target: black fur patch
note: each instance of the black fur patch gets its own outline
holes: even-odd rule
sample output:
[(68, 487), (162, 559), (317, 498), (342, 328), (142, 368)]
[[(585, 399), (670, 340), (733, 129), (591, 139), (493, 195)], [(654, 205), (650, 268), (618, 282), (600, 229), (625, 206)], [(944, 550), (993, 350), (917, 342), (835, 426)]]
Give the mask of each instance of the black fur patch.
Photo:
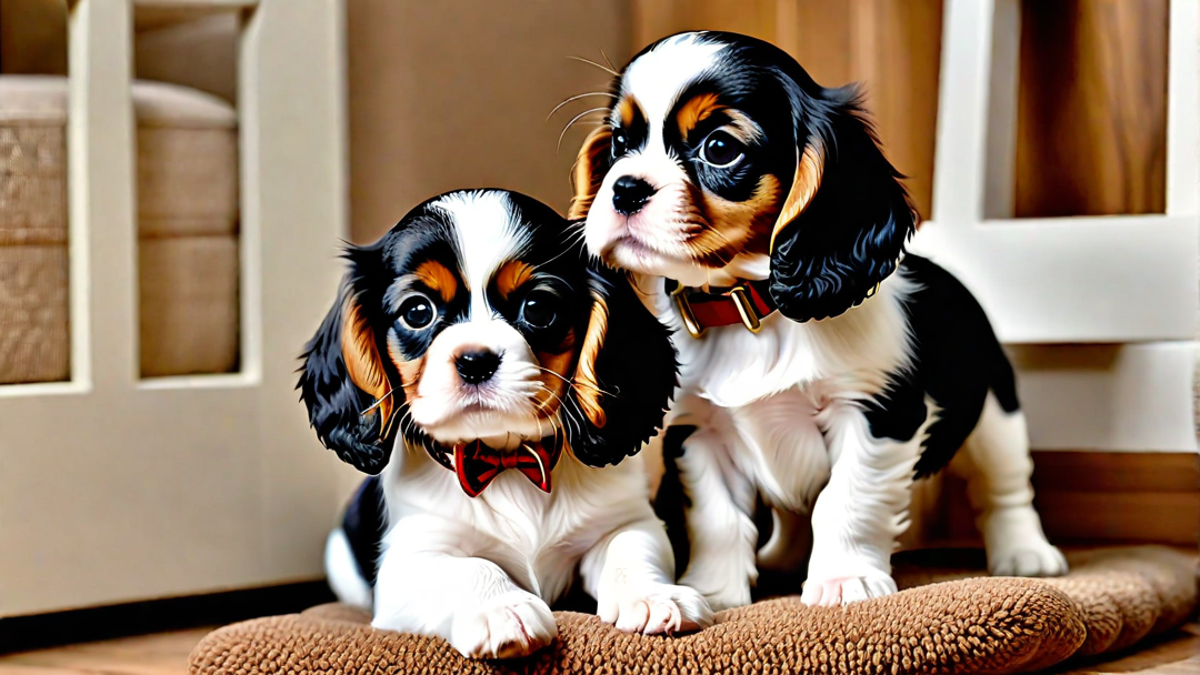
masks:
[(945, 467), (977, 425), (989, 389), (994, 392), (1003, 410), (1010, 413), (1019, 409), (1013, 371), (982, 308), (961, 282), (935, 263), (916, 255), (908, 255), (901, 265), (902, 273), (918, 287), (904, 305), (913, 337), (914, 360), (912, 373), (894, 373), (887, 394), (869, 405), (867, 415), (873, 436), (904, 441), (911, 438), (925, 418), (924, 395), (928, 395), (941, 409), (937, 419), (930, 425), (915, 472), (916, 479), (928, 476)]
[(662, 447), (664, 466), (664, 473), (654, 500), (655, 515), (664, 523), (674, 553), (676, 566), (675, 579), (680, 577), (686, 569), (690, 558), (690, 541), (686, 524), (686, 509), (691, 506), (691, 501), (684, 488), (679, 471), (678, 460), (684, 452), (683, 443), (697, 428), (693, 426), (671, 426), (665, 432)]
[(342, 526), (361, 576), (373, 587), (377, 576), (382, 537), (386, 530), (386, 516), (383, 491), (380, 478), (373, 476), (364, 481), (348, 503), (343, 517)]

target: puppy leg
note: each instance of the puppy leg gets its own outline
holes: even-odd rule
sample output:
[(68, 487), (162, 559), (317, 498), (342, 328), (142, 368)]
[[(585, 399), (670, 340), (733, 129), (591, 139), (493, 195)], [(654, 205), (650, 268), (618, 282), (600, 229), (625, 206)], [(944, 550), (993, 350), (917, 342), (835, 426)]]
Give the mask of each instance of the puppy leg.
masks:
[(968, 492), (986, 548), (989, 570), (993, 575), (1054, 576), (1067, 572), (1067, 564), (1061, 552), (1047, 541), (1038, 516), (1032, 505), (1033, 491), (1030, 481), (1033, 469), (1024, 417), (1020, 411), (1006, 413), (989, 391), (979, 423), (968, 439), (952, 466), (968, 480)]
[(891, 575), (890, 557), (897, 538), (904, 530), (914, 468), (923, 431), (907, 442), (872, 438), (862, 411), (843, 403), (826, 411), (828, 444), (832, 463), (830, 481), (818, 496), (812, 513), (813, 547), (801, 600), (807, 605), (831, 606), (887, 595), (897, 591)]
[(583, 558), (580, 569), (585, 589), (597, 600), (599, 618), (626, 632), (648, 634), (669, 634), (700, 629), (712, 624), (712, 613), (706, 601), (695, 589), (671, 583), (674, 569), (674, 562), (670, 544), (661, 522), (652, 516), (619, 529), (592, 548)]
[(679, 583), (695, 589), (705, 597), (714, 611), (746, 605), (751, 601), (751, 587), (758, 578), (755, 557), (758, 532), (751, 516), (756, 492), (753, 483), (734, 466), (723, 439), (714, 431), (701, 428), (684, 441), (684, 451), (677, 461), (682, 484), (690, 502), (687, 508), (686, 519), (690, 545), (690, 561)]
[(465, 656), (473, 658), (509, 658), (525, 656), (550, 643), (557, 634), (556, 623), (549, 607), (541, 598), (518, 587), (501, 568), (489, 560), (432, 552), (389, 551), (382, 559), (376, 589), (376, 612), (372, 625), (377, 628), (439, 636), (448, 640), (453, 647)]

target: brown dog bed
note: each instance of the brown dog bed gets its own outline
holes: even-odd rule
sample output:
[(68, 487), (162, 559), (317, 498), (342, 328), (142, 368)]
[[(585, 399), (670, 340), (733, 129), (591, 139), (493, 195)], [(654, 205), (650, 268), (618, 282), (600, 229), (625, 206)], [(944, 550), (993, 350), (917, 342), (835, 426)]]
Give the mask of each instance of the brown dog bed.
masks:
[(1128, 648), (1144, 638), (1179, 625), (1197, 608), (1196, 557), (1159, 546), (1078, 551), (1068, 555), (1073, 570), (1066, 578), (1047, 580), (978, 577), (979, 555), (947, 554), (900, 557), (895, 574), (902, 593), (841, 608), (807, 608), (792, 596), (718, 613), (715, 626), (696, 634), (675, 638), (626, 635), (588, 615), (558, 611), (559, 639), (533, 657), (507, 662), (483, 662), (464, 659), (443, 640), (371, 629), (365, 613), (338, 605), (323, 605), (299, 614), (258, 619), (225, 627), (205, 637), (190, 656), (190, 675), (295, 675), (513, 673), (820, 673), (824, 674), (1007, 673), (1043, 669), (1073, 656), (1093, 655)]

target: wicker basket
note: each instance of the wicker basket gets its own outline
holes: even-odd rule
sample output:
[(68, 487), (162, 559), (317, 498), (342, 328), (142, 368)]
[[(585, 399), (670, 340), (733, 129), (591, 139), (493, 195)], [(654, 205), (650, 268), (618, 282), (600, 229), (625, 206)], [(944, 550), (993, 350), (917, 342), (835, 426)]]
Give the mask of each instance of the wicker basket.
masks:
[[(132, 89), (137, 120), (140, 362), (143, 377), (233, 371), (238, 365), (237, 131), (235, 110), (221, 99), (177, 86), (139, 81)], [(59, 77), (0, 76), (0, 383), (55, 381), (70, 377), (68, 292), (66, 146), (67, 80)]]

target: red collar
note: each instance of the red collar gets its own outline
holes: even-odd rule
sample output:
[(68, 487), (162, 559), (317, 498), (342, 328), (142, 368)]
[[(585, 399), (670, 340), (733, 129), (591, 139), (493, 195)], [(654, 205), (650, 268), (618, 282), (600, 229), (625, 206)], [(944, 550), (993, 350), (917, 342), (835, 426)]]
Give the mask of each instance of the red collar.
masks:
[(740, 324), (754, 334), (761, 330), (761, 320), (775, 311), (777, 307), (768, 290), (769, 280), (742, 281), (731, 288), (706, 292), (698, 289), (676, 285), (671, 294), (681, 315), (686, 329), (693, 338), (700, 338), (708, 328)]

